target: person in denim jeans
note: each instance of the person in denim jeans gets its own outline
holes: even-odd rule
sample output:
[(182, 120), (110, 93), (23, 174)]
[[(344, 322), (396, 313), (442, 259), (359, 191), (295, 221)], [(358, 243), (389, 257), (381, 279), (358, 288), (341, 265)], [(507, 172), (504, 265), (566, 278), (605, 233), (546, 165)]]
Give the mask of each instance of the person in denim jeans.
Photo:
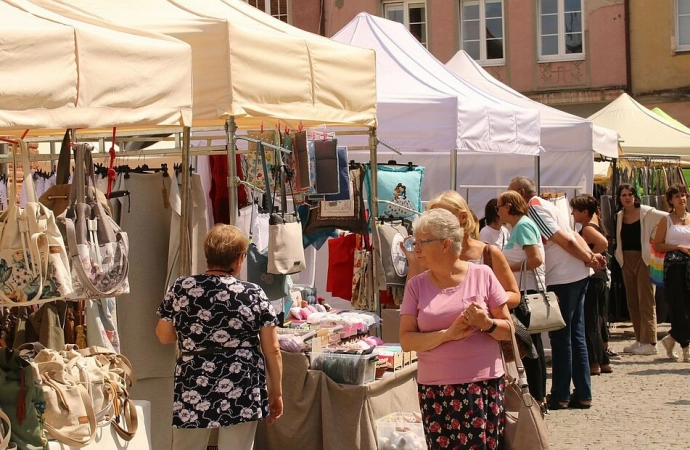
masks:
[[(512, 180), (508, 189), (518, 192), (529, 205), (528, 216), (537, 224), (545, 245), (546, 281), (548, 290), (553, 292), (559, 297), (559, 304), (566, 326), (559, 330), (549, 333), (552, 350), (552, 380), (551, 393), (547, 397), (547, 404), (550, 409), (580, 408), (585, 409), (590, 407), (592, 399), (590, 369), (585, 338), (584, 315), (584, 301), (591, 267), (599, 267), (605, 264), (605, 258), (592, 252), (581, 237), (571, 229), (568, 215), (561, 211), (552, 203), (537, 196), (535, 183), (528, 177), (517, 177)], [(575, 388), (572, 396), (570, 390), (571, 380)]]

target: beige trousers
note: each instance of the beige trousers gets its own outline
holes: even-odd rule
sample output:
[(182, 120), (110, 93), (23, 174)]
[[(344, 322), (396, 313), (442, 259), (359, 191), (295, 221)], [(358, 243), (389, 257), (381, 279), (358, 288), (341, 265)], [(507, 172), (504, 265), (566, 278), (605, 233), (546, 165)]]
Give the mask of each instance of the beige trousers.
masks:
[(640, 251), (623, 251), (623, 263), (622, 271), (628, 308), (637, 341), (643, 344), (654, 344), (657, 340), (657, 328), (654, 289), (650, 279), (649, 268), (642, 259)]
[[(258, 421), (252, 421), (219, 429), (218, 444), (218, 450), (252, 450)], [(212, 429), (208, 428), (190, 429), (173, 428), (173, 437), (172, 450), (206, 450)]]

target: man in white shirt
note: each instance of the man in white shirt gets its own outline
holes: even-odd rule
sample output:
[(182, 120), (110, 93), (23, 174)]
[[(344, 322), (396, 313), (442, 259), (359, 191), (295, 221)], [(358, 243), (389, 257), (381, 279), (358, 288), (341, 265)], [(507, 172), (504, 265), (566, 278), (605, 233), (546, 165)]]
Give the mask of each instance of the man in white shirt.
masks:
[[(597, 267), (605, 263), (605, 259), (593, 253), (579, 235), (571, 229), (569, 219), (550, 202), (537, 196), (535, 182), (527, 177), (515, 177), (507, 189), (517, 191), (529, 205), (528, 215), (538, 225), (545, 247), (546, 281), (548, 291), (554, 291), (559, 299), (559, 305), (566, 324), (565, 328), (549, 333), (552, 349), (552, 386), (548, 403), (550, 409), (564, 409), (568, 407), (585, 409), (590, 407), (592, 398), (589, 362), (585, 339), (583, 306), (591, 267)], [(570, 390), (571, 379), (576, 389), (571, 397)]]

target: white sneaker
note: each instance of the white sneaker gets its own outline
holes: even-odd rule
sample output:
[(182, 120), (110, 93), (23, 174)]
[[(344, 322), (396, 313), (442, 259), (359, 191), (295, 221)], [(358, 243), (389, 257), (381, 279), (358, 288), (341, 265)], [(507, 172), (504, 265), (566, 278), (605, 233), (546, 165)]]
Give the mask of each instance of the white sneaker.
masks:
[(661, 341), (666, 351), (668, 358), (674, 360), (678, 360), (678, 355), (674, 351), (674, 347), (676, 342), (669, 333)]
[(655, 345), (651, 344), (641, 344), (639, 347), (632, 350), (631, 353), (635, 355), (656, 355), (657, 353), (657, 349)]
[(686, 362), (690, 362), (690, 346), (683, 348), (682, 349), (683, 361)]
[(636, 341), (632, 344), (628, 346), (624, 347), (623, 352), (626, 353), (632, 353), (633, 351), (634, 350), (642, 346), (642, 344), (641, 343)]

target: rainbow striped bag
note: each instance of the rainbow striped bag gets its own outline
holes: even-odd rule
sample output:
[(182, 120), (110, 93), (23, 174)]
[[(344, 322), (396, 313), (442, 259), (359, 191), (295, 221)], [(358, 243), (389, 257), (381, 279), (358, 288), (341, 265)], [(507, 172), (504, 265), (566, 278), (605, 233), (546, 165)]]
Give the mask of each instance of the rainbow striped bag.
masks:
[(649, 266), (651, 282), (655, 285), (659, 287), (664, 287), (664, 260), (666, 253), (658, 252), (655, 248), (653, 240), (651, 243), (651, 253)]

